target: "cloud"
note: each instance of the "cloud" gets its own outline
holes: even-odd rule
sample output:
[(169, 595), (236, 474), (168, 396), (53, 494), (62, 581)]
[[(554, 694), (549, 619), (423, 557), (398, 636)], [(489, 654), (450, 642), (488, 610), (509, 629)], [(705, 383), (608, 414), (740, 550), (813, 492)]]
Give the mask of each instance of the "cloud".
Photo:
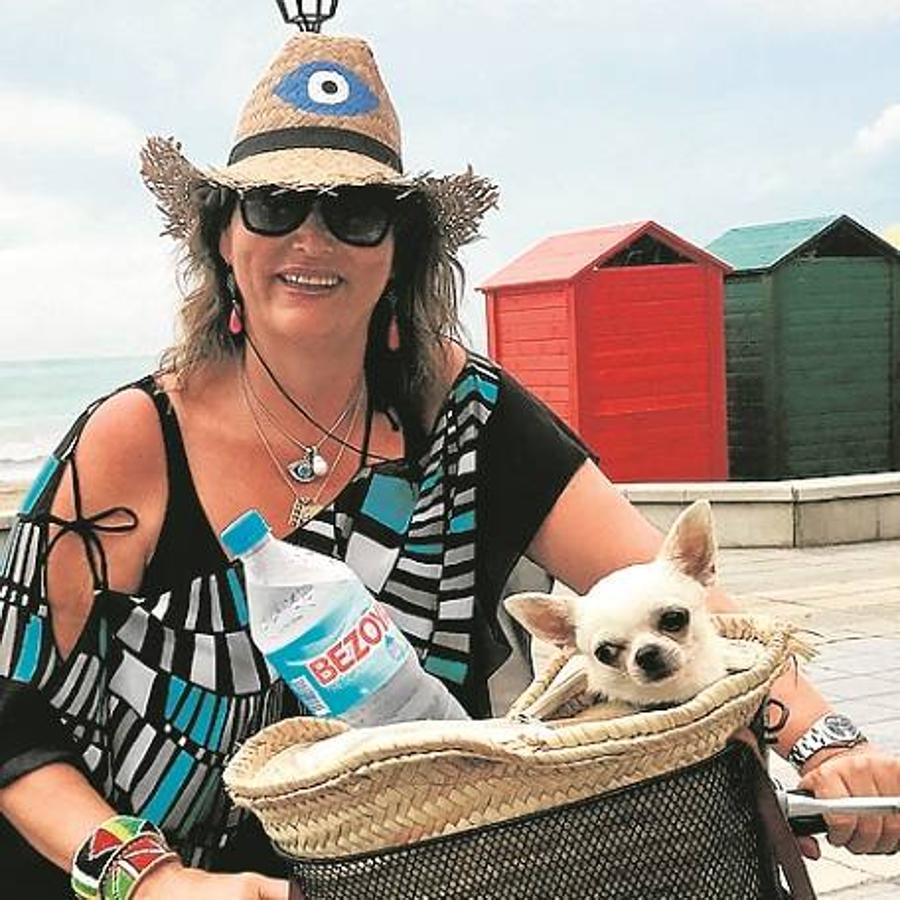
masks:
[[(101, 241), (108, 237), (115, 241), (127, 238), (151, 237), (159, 233), (157, 215), (136, 182), (128, 192), (123, 191), (112, 177), (96, 180), (90, 167), (76, 166), (72, 167), (72, 178), (50, 191), (42, 186), (34, 187), (13, 182), (11, 172), (0, 183), (0, 249), (5, 250), (53, 241), (65, 246), (72, 241)], [(41, 181), (52, 179), (52, 173), (41, 173)], [(104, 175), (108, 176), (110, 167), (106, 163)], [(96, 184), (103, 184), (104, 190), (96, 190)]]
[(6, 243), (11, 235), (18, 242), (34, 234), (44, 234), (51, 228), (56, 235), (62, 231), (71, 232), (78, 228), (87, 227), (90, 223), (87, 216), (74, 202), (68, 201), (60, 197), (23, 191), (0, 184), (0, 235)]
[(61, 97), (7, 85), (0, 87), (0, 120), (12, 125), (0, 132), (0, 150), (12, 149), (34, 154), (57, 152), (67, 158), (74, 153), (107, 158), (125, 157), (132, 160), (143, 141), (143, 133), (130, 119), (119, 113), (72, 98)]
[(873, 156), (881, 154), (896, 146), (900, 146), (900, 102), (885, 108), (874, 122), (860, 129), (855, 138), (854, 147), (860, 153), (866, 156)]
[[(801, 27), (805, 30), (815, 30), (824, 27), (866, 27), (900, 21), (900, 0), (863, 0), (854, 4), (843, 0), (689, 0), (679, 5), (679, 15), (673, 18), (662, 0), (606, 0), (601, 5), (594, 0), (567, 0), (560, 2), (548, 0), (458, 0), (453, 5), (453, 17), (473, 23), (518, 21), (524, 23), (558, 24), (580, 20), (604, 25), (630, 23), (645, 30), (671, 32), (673, 28), (685, 27), (692, 29), (696, 23), (723, 12), (754, 23), (763, 21)], [(418, 0), (405, 0), (407, 18), (418, 23), (425, 19), (446, 25), (449, 15), (444, 3), (425, 4)], [(372, 18), (377, 19), (378, 13), (373, 11)]]
[(884, 238), (895, 246), (900, 248), (900, 222), (887, 228), (884, 232)]
[(723, 0), (705, 0), (715, 7), (723, 8), (754, 22), (762, 22), (807, 31), (856, 28), (863, 29), (900, 22), (900, 0), (864, 0), (854, 3), (843, 0)]
[(176, 293), (170, 247), (156, 238), (137, 239), (129, 236), (103, 235), (55, 239), (52, 232), (39, 243), (0, 249), (0, 278), (8, 299), (4, 303), (4, 325), (0, 332), (0, 359), (70, 356), (134, 355), (155, 353), (171, 341)]

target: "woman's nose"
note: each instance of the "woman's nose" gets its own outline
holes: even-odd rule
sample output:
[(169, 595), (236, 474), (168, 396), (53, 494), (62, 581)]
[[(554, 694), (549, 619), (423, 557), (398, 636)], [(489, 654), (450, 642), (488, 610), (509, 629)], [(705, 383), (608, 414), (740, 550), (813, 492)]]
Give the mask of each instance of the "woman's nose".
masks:
[(291, 234), (291, 241), (293, 246), (311, 253), (333, 249), (335, 240), (322, 218), (318, 203), (316, 203), (304, 220)]

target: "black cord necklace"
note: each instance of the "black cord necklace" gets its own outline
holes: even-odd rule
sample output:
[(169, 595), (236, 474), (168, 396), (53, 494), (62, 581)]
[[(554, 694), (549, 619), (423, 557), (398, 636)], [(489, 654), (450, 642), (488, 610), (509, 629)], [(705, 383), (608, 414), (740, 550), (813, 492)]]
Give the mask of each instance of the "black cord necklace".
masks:
[[(273, 384), (294, 409), (302, 415), (307, 421), (324, 434), (329, 433), (302, 405), (293, 398), (280, 382), (267, 362), (263, 357), (247, 331), (245, 329), (244, 336), (247, 344)], [(359, 454), (361, 464), (365, 465), (367, 459), (371, 459), (377, 462), (386, 462), (389, 458), (373, 453), (367, 448), (359, 447), (333, 433), (330, 438), (337, 443)], [(367, 395), (367, 419), (366, 434), (370, 434), (371, 424), (371, 411), (370, 402)], [(368, 445), (368, 439), (364, 442)]]

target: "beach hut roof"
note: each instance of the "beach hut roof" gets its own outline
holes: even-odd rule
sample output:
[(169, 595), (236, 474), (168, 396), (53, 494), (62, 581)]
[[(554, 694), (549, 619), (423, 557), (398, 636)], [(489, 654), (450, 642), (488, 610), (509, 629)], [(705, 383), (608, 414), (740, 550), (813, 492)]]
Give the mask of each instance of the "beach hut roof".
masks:
[[(843, 232), (856, 238), (857, 247), (860, 240), (884, 254), (900, 258), (900, 251), (846, 215), (834, 215), (823, 217), (733, 228), (723, 234), (708, 245), (706, 250), (729, 263), (736, 272), (766, 271), (801, 253), (827, 236)], [(860, 255), (857, 248), (847, 255)]]
[(654, 222), (644, 221), (556, 235), (544, 239), (488, 278), (478, 289), (485, 290), (514, 285), (569, 281), (588, 269), (598, 267), (609, 261), (619, 252), (646, 235), (670, 247), (690, 262), (710, 264), (730, 272), (730, 265), (676, 235)]

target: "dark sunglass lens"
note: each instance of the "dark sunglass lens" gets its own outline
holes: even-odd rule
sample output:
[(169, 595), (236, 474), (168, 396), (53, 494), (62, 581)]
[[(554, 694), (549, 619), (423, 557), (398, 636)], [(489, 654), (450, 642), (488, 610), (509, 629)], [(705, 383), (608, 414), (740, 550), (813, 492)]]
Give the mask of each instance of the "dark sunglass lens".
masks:
[(388, 188), (372, 187), (351, 187), (332, 193), (323, 194), (320, 200), (322, 215), (327, 225), (337, 238), (346, 243), (361, 246), (374, 246), (382, 242), (395, 218), (397, 209), (396, 193)]
[(282, 235), (294, 230), (305, 220), (315, 200), (315, 194), (311, 192), (299, 192), (282, 190), (276, 191), (269, 189), (257, 189), (246, 192), (241, 200), (241, 211), (245, 226), (251, 231), (265, 235)]

